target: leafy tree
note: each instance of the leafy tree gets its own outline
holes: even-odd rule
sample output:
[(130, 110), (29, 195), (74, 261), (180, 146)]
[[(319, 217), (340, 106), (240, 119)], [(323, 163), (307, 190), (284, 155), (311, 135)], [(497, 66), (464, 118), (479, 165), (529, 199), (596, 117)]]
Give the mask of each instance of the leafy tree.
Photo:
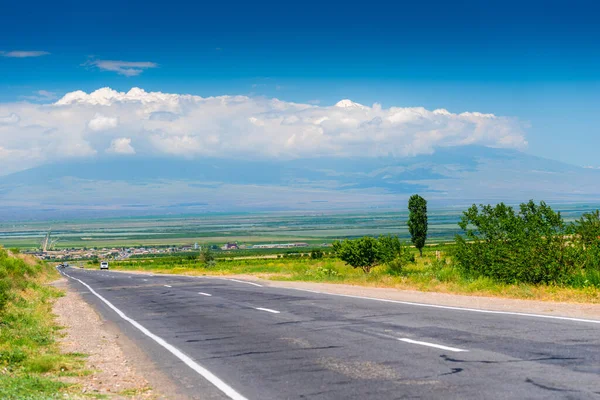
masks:
[(409, 214), (408, 225), (412, 242), (419, 251), (422, 257), (422, 250), (425, 245), (427, 234), (428, 225), (427, 216), (427, 200), (416, 194), (411, 196), (408, 203)]
[(459, 226), (465, 232), (465, 237), (457, 235), (455, 255), (459, 266), (466, 274), (487, 276), (508, 283), (559, 283), (575, 271), (580, 261), (580, 255), (574, 247), (567, 245), (566, 227), (561, 215), (543, 202), (538, 205), (531, 201), (520, 205), (518, 212), (503, 203), (493, 206), (489, 205), (473, 206), (463, 213)]
[(568, 226), (568, 232), (572, 235), (573, 241), (572, 246), (574, 246), (580, 254), (582, 267), (588, 270), (595, 270), (600, 271), (600, 211), (597, 210), (590, 213), (585, 213), (577, 220)]
[(371, 237), (366, 236), (362, 238), (354, 240), (345, 240), (342, 242), (333, 242), (333, 248), (339, 258), (354, 268), (361, 268), (366, 274), (370, 271), (372, 267), (376, 265), (378, 261), (377, 256), (377, 240)]
[(401, 256), (404, 250), (398, 238), (394, 236), (383, 236), (377, 239), (367, 236), (354, 240), (345, 240), (341, 242), (337, 241), (333, 243), (333, 250), (340, 259), (355, 268), (361, 268), (367, 274), (373, 267), (380, 264), (387, 263)]
[(388, 263), (399, 258), (405, 258), (405, 249), (400, 241), (397, 236), (386, 235), (388, 236), (380, 236), (377, 240), (377, 260), (381, 263)]
[(205, 266), (210, 267), (214, 266), (216, 263), (214, 254), (210, 246), (205, 246), (201, 251), (200, 257)]
[(310, 254), (311, 258), (314, 259), (322, 259), (324, 255), (324, 252), (320, 249), (313, 249)]
[(589, 213), (585, 213), (577, 220), (569, 226), (569, 232), (576, 235), (583, 244), (588, 246), (600, 244), (600, 210)]

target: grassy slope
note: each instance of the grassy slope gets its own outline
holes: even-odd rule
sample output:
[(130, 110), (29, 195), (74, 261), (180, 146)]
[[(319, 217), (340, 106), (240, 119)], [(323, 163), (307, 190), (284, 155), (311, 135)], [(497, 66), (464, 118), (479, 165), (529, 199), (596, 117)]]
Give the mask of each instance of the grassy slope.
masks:
[(0, 399), (45, 399), (64, 398), (73, 387), (61, 381), (59, 377), (84, 374), (82, 354), (62, 354), (56, 341), (60, 328), (56, 325), (52, 312), (52, 301), (61, 295), (60, 291), (45, 284), (58, 278), (57, 272), (51, 267), (37, 263), (30, 259), (18, 259), (11, 257), (0, 247), (0, 276), (16, 283), (21, 280), (22, 285), (4, 286), (4, 293), (8, 295), (8, 302), (0, 310)]
[(275, 280), (307, 281), (350, 284), (377, 287), (388, 287), (401, 289), (460, 294), (555, 301), (590, 303), (600, 303), (600, 282), (588, 282), (577, 287), (517, 284), (512, 285), (495, 282), (488, 278), (471, 278), (462, 276), (458, 270), (443, 260), (436, 263), (435, 248), (425, 249), (423, 258), (417, 256), (415, 262), (407, 265), (401, 271), (394, 273), (386, 266), (376, 267), (368, 276), (360, 270), (353, 269), (342, 262), (333, 258), (327, 258), (320, 260), (313, 260), (309, 258), (245, 259), (219, 259), (215, 267), (208, 269), (203, 267), (196, 260), (145, 259), (111, 262), (111, 268), (123, 270), (150, 270), (161, 273), (191, 274), (196, 275), (209, 274), (214, 275), (249, 274), (268, 279)]

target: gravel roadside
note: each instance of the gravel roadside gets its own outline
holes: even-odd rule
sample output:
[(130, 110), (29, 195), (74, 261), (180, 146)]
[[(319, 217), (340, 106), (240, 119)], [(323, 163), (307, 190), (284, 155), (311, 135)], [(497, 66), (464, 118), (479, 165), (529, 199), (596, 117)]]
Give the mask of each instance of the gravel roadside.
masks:
[(69, 289), (66, 279), (62, 278), (52, 284), (65, 291), (65, 296), (58, 299), (54, 305), (53, 310), (57, 317), (57, 323), (65, 328), (61, 331), (64, 335), (59, 341), (63, 352), (68, 353), (72, 352), (86, 354), (86, 369), (92, 371), (90, 375), (73, 378), (68, 378), (68, 382), (79, 384), (83, 395), (97, 395), (113, 399), (182, 399), (176, 387), (156, 370), (141, 350), (128, 340), (117, 328), (106, 321), (78, 294), (73, 290)]

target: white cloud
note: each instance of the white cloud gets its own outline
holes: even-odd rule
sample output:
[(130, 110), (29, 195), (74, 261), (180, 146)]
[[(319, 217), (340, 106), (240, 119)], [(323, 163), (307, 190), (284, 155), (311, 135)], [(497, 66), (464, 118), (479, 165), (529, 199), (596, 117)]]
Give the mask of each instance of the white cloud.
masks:
[(83, 64), (85, 66), (92, 66), (104, 71), (111, 71), (128, 77), (140, 75), (144, 70), (158, 67), (158, 64), (151, 62), (134, 62), (114, 60), (98, 60), (92, 59)]
[(10, 51), (8, 52), (0, 52), (0, 55), (4, 57), (13, 58), (23, 58), (38, 57), (46, 55), (49, 55), (50, 53), (46, 51)]
[(254, 158), (352, 157), (407, 156), (432, 153), (436, 148), (471, 144), (522, 149), (527, 145), (523, 132), (523, 124), (517, 119), (473, 112), (455, 114), (442, 109), (431, 111), (421, 107), (404, 108), (394, 107), (384, 109), (378, 104), (368, 107), (345, 99), (332, 106), (301, 104), (259, 97), (225, 96), (203, 98), (199, 96), (149, 92), (136, 88), (124, 93), (104, 88), (88, 94), (82, 91), (70, 92), (53, 104), (13, 103), (0, 103), (0, 145), (9, 156), (0, 158), (0, 175), (11, 165), (23, 169), (60, 157), (90, 157), (106, 149), (109, 142), (111, 151), (135, 153), (146, 156), (165, 155), (188, 157), (204, 156)]
[(107, 150), (107, 152), (117, 154), (135, 154), (135, 149), (131, 145), (131, 138), (121, 138), (113, 139), (110, 146)]
[(118, 118), (112, 117), (107, 117), (100, 114), (96, 114), (93, 119), (89, 120), (88, 126), (91, 130), (96, 132), (116, 128), (118, 124)]
[(12, 125), (16, 124), (20, 121), (20, 117), (17, 114), (13, 113), (8, 114), (10, 115), (4, 116), (0, 116), (0, 125)]

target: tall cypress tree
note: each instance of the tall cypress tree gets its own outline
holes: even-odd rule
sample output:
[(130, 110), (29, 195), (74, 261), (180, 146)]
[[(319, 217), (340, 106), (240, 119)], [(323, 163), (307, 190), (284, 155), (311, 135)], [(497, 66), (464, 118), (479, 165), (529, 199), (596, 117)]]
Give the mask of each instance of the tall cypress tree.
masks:
[(425, 245), (427, 234), (428, 223), (427, 220), (427, 200), (416, 194), (411, 196), (408, 203), (409, 214), (408, 225), (412, 242), (419, 251), (422, 257), (422, 250)]

